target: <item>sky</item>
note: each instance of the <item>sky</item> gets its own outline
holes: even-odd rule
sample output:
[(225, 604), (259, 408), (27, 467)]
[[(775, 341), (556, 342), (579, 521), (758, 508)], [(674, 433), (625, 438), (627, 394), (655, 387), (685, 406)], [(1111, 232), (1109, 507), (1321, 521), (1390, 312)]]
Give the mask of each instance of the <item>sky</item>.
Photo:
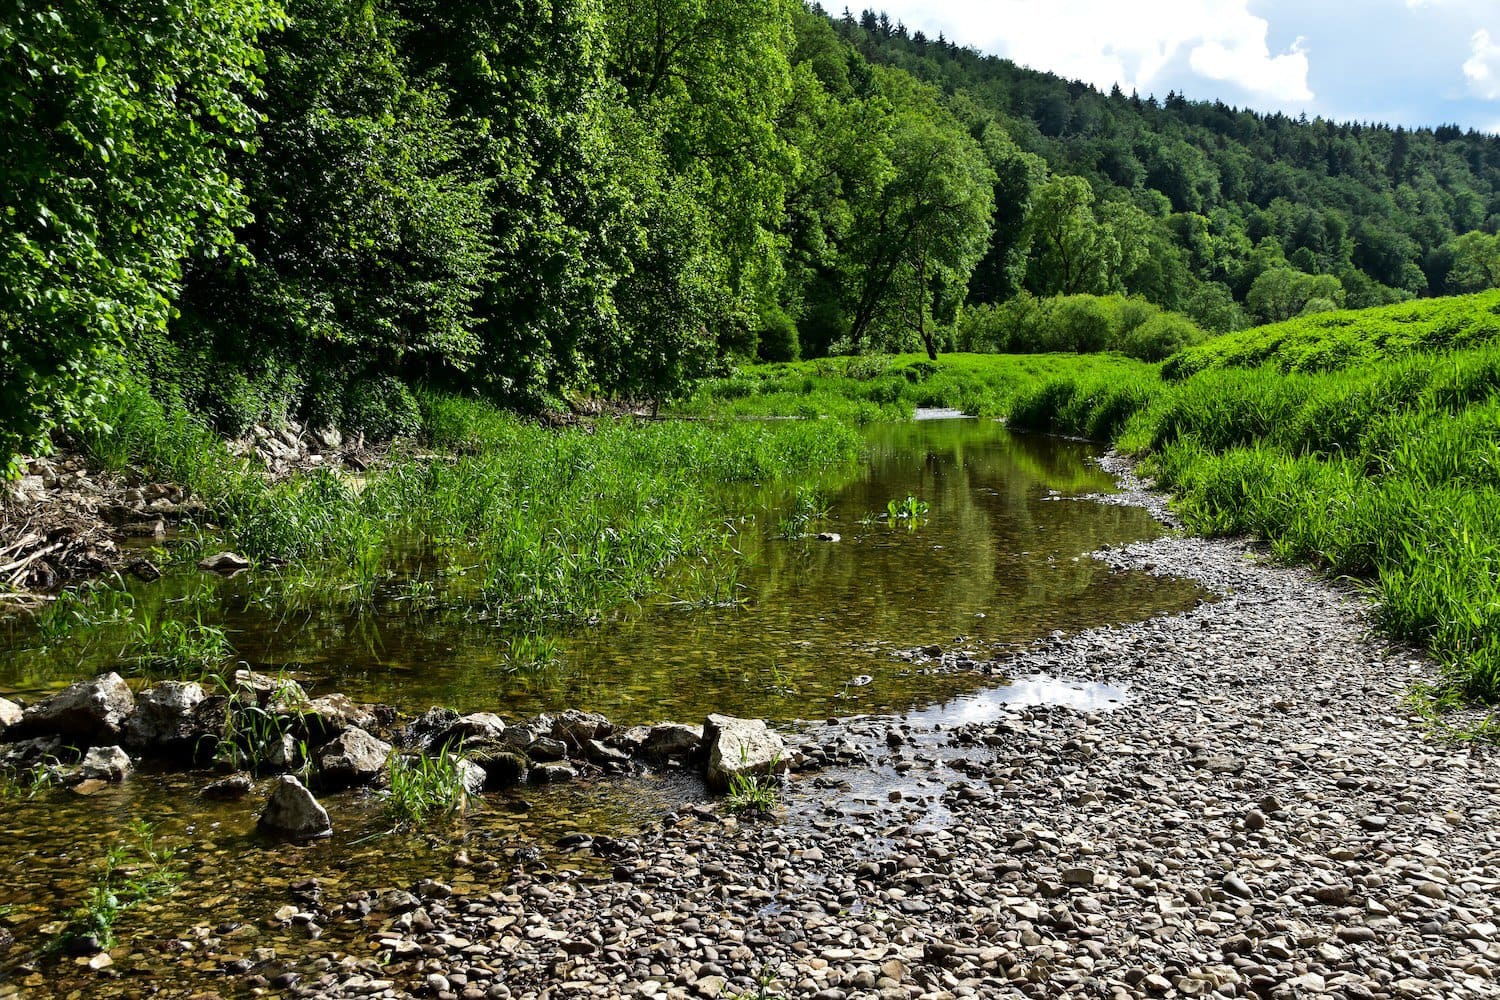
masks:
[[(1039, 0), (868, 0), (848, 5), (856, 13), (869, 6), (915, 29), (1071, 79), (1163, 97), (1173, 89), (1189, 98), (1333, 119), (1419, 126), (1453, 123), (1500, 135), (1500, 0)], [(843, 6), (824, 0), (825, 7), (836, 12)]]

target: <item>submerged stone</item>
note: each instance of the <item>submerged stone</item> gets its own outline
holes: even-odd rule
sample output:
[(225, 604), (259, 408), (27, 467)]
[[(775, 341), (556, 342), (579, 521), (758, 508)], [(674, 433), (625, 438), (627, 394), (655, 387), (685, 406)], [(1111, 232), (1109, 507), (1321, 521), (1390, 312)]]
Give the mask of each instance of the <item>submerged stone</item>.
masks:
[(198, 567), (205, 571), (231, 574), (250, 568), (251, 564), (250, 560), (236, 553), (224, 551), (205, 558), (198, 563)]
[(253, 786), (253, 781), (249, 774), (241, 773), (210, 783), (202, 789), (200, 794), (205, 798), (213, 800), (228, 801), (241, 799), (250, 792)]
[(527, 759), (522, 755), (507, 748), (505, 744), (494, 744), (479, 747), (473, 750), (468, 758), (484, 770), (487, 778), (486, 788), (499, 789), (512, 787), (525, 781), (529, 765)]

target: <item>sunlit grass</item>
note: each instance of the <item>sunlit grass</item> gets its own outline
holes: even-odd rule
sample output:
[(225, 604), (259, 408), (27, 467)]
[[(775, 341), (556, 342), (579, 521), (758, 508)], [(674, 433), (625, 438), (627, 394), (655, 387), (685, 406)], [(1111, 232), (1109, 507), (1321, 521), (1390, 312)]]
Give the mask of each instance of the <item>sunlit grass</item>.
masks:
[(1011, 426), (1111, 439), (1122, 449), (1145, 457), (1188, 526), (1207, 535), (1253, 534), (1268, 540), (1277, 556), (1372, 581), (1379, 619), (1392, 634), (1424, 645), (1443, 665), (1443, 679), (1429, 694), (1434, 703), (1500, 702), (1500, 344), (1495, 344), (1500, 295), (1491, 295), (1321, 317), (1235, 334), (1184, 353), (1166, 364), (1176, 383), (1143, 372), (1123, 380), (1115, 374), (1052, 379), (1017, 395), (1010, 407)]

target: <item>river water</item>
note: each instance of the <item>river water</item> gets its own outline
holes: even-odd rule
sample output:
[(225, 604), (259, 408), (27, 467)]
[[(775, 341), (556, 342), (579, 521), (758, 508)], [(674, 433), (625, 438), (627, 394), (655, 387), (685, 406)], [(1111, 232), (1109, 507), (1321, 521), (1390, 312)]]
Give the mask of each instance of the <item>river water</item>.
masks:
[[(336, 690), (415, 713), (433, 705), (498, 712), (509, 719), (572, 706), (602, 712), (618, 724), (700, 720), (711, 711), (785, 722), (878, 713), (911, 713), (927, 723), (973, 721), (1018, 704), (1052, 701), (1106, 708), (1130, 692), (1034, 676), (1005, 687), (977, 674), (930, 675), (895, 653), (915, 646), (981, 654), (1046, 635), (1178, 611), (1207, 596), (1187, 582), (1113, 571), (1085, 555), (1101, 547), (1156, 537), (1162, 529), (1142, 510), (1083, 499), (1113, 489), (1113, 480), (1090, 463), (1092, 444), (1012, 434), (995, 422), (951, 419), (872, 427), (866, 462), (821, 484), (824, 516), (806, 530), (840, 535), (839, 541), (781, 537), (777, 524), (793, 504), (788, 491), (772, 483), (727, 497), (725, 529), (743, 565), (720, 606), (657, 600), (557, 635), (557, 665), (537, 674), (514, 676), (504, 670), (506, 634), (492, 624), (390, 598), (356, 612), (338, 603), (284, 606), (253, 573), (226, 582), (192, 572), (134, 588), (138, 607), (159, 615), (187, 605), (225, 627), (238, 655), (260, 670), (290, 670), (313, 694)], [(253, 832), (260, 796), (237, 803), (208, 803), (195, 793), (211, 776), (147, 770), (92, 797), (55, 789), (0, 810), (0, 922), (16, 939), (0, 951), (0, 994), (122, 996), (147, 986), (183, 996), (205, 988), (229, 955), (325, 953), (355, 943), (311, 939), (303, 927), (268, 927), (264, 916), (287, 902), (294, 882), (316, 873), (331, 900), (354, 887), (407, 886), (425, 876), (456, 884), (503, 883), (508, 866), (486, 873), (481, 863), (524, 845), (546, 846), (569, 831), (620, 834), (704, 794), (693, 779), (659, 776), (584, 785), (531, 788), (490, 796), (453, 827), (419, 836), (385, 835), (379, 800), (367, 792), (328, 797), (336, 836), (306, 848), (268, 844)], [(180, 849), (187, 877), (175, 893), (126, 914), (112, 968), (103, 977), (65, 958), (39, 959), (34, 950), (78, 902), (109, 844), (137, 817), (159, 824), (158, 842)], [(121, 637), (106, 630), (86, 645), (42, 650), (23, 626), (11, 625), (0, 649), (0, 692), (33, 698), (117, 660)], [(928, 504), (925, 517), (897, 521), (880, 515), (908, 494)], [(219, 941), (201, 961), (182, 941)], [(553, 866), (588, 864), (559, 854)], [(460, 850), (481, 867), (454, 864)]]

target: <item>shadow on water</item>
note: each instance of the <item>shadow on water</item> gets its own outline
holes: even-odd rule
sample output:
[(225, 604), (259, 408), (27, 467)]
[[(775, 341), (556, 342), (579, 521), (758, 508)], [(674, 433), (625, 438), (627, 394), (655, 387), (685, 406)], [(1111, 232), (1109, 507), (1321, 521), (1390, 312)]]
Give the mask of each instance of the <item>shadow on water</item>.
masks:
[[(1027, 677), (1004, 689), (978, 676), (923, 674), (891, 653), (921, 644), (978, 650), (1187, 608), (1207, 595), (1187, 582), (1113, 571), (1083, 554), (1105, 546), (1156, 537), (1162, 529), (1139, 509), (1066, 500), (1114, 486), (1089, 460), (1096, 450), (1087, 444), (1011, 434), (993, 421), (943, 420), (871, 428), (866, 463), (821, 486), (828, 515), (807, 530), (838, 533), (840, 542), (778, 538), (777, 527), (794, 500), (787, 489), (771, 484), (727, 496), (733, 545), (746, 557), (726, 607), (659, 600), (559, 634), (560, 665), (539, 676), (514, 677), (503, 669), (506, 633), (474, 615), (437, 611), (412, 600), (378, 599), (366, 608), (282, 601), (272, 579), (249, 574), (227, 582), (190, 572), (133, 588), (138, 607), (159, 615), (187, 610), (224, 625), (240, 657), (263, 669), (290, 668), (311, 687), (418, 711), (434, 703), (513, 716), (573, 706), (602, 712), (618, 723), (699, 720), (711, 710), (783, 721), (894, 712), (924, 724), (956, 724), (1036, 701), (1104, 709), (1128, 693)], [(259, 793), (239, 804), (210, 804), (195, 794), (208, 776), (147, 772), (89, 799), (58, 790), (0, 812), (0, 926), (14, 929), (17, 943), (0, 951), (0, 968), (40, 996), (62, 981), (84, 996), (121, 995), (148, 973), (153, 987), (189, 985), (223, 961), (196, 960), (175, 941), (213, 938), (231, 955), (269, 947), (284, 955), (363, 949), (363, 941), (310, 938), (304, 927), (267, 925), (266, 916), (289, 902), (292, 883), (317, 873), (334, 905), (356, 887), (407, 886), (427, 876), (458, 884), (503, 885), (513, 846), (549, 845), (566, 831), (621, 834), (703, 794), (697, 781), (661, 777), (488, 796), (480, 809), (447, 834), (375, 837), (385, 824), (375, 796), (349, 793), (328, 799), (337, 834), (328, 842), (297, 849), (265, 845), (253, 833)], [(109, 841), (138, 816), (162, 823), (161, 842), (184, 846), (188, 877), (175, 894), (127, 915), (114, 957), (123, 978), (108, 983), (66, 961), (34, 971), (15, 966), (80, 899)], [(15, 626), (0, 653), (0, 689), (34, 695), (118, 662), (123, 634), (104, 629), (87, 645), (39, 653), (34, 638)], [(928, 504), (927, 514), (910, 525), (877, 516), (909, 494)], [(453, 864), (459, 850), (503, 865), (491, 873)], [(593, 875), (588, 857), (553, 853), (547, 862)], [(691, 566), (667, 590), (688, 591)]]

